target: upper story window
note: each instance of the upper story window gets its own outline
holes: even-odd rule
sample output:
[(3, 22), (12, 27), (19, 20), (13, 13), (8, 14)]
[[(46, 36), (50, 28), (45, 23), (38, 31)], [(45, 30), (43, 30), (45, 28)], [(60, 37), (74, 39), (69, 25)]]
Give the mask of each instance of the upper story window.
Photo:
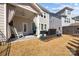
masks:
[(66, 17), (64, 21), (66, 23), (70, 23), (70, 18), (68, 18)]
[(68, 9), (67, 14), (71, 14), (71, 11), (69, 10)]
[(46, 13), (42, 14), (39, 16), (46, 18)]
[(43, 17), (42, 13), (41, 16), (42, 17)]
[(44, 13), (44, 18), (46, 18), (46, 13)]

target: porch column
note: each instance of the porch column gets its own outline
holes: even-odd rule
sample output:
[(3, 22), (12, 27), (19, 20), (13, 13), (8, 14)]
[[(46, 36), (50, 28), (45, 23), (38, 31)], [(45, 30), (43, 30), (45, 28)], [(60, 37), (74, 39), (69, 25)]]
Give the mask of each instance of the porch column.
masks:
[(39, 15), (37, 15), (37, 31), (36, 29), (37, 33), (37, 36), (39, 39), (40, 35), (40, 28), (39, 19)]
[(8, 40), (11, 36), (11, 32), (9, 23), (11, 22), (13, 17), (15, 13), (15, 7), (11, 5), (7, 5), (7, 17), (6, 15), (7, 19), (7, 38)]

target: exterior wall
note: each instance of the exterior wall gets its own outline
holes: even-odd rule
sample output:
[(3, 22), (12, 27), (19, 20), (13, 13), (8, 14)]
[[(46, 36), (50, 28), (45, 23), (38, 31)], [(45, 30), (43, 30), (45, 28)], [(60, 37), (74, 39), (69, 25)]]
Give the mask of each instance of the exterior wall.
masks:
[(23, 23), (26, 23), (27, 25), (27, 33), (25, 34), (29, 34), (33, 33), (32, 28), (32, 26), (33, 20), (20, 17), (15, 16), (13, 19), (13, 24), (15, 28), (16, 28), (18, 32), (23, 32)]
[[(62, 27), (67, 26), (68, 26), (76, 21), (72, 19), (72, 14), (70, 10), (65, 9), (64, 11), (64, 15), (65, 17), (62, 16), (61, 18), (62, 22), (61, 20), (62, 24)], [(68, 14), (68, 11), (70, 11), (70, 14)], [(69, 22), (64, 22), (66, 21), (71, 21)], [(61, 14), (60, 13), (60, 15), (61, 15)]]
[(75, 23), (75, 21), (70, 17), (72, 16), (67, 16), (70, 20), (70, 22), (64, 22), (68, 20), (67, 19), (63, 17), (61, 18), (62, 22), (61, 20), (62, 23), (63, 28), (64, 26), (68, 26), (73, 23)]
[(63, 27), (63, 34), (73, 34), (73, 27), (68, 26), (70, 27), (66, 26), (68, 27)]
[(79, 21), (76, 21), (75, 19), (75, 23), (79, 23)]
[[(67, 26), (68, 26), (73, 23), (75, 22), (72, 18), (72, 14), (70, 10), (66, 9), (57, 14), (63, 16), (61, 17), (62, 27)], [(71, 14), (68, 14), (68, 10), (70, 13)], [(69, 22), (64, 22), (66, 21), (71, 21)]]
[[(41, 15), (39, 15), (39, 19), (40, 31), (48, 31), (49, 27), (49, 14), (45, 12), (44, 12), (41, 14), (45, 15), (43, 14), (45, 13), (46, 17), (47, 18), (41, 17)], [(43, 24), (43, 30), (41, 30), (41, 24)], [(47, 24), (46, 29), (44, 28), (46, 23), (46, 26)]]
[[(57, 31), (61, 33), (62, 33), (62, 30), (61, 19), (55, 16), (51, 15), (50, 16), (49, 25), (49, 29), (56, 29), (56, 31)], [(60, 26), (60, 31), (59, 29)]]
[(78, 34), (79, 36), (79, 30), (76, 29), (79, 28), (79, 26), (66, 26), (68, 27), (63, 27), (63, 33), (66, 34), (77, 35)]
[[(38, 38), (41, 36), (40, 31), (48, 31), (49, 27), (49, 14), (43, 11), (42, 15), (44, 15), (44, 12), (46, 17), (45, 19), (44, 16), (42, 18), (41, 15), (37, 15), (34, 19), (34, 21), (36, 25), (36, 34)], [(41, 24), (43, 24), (43, 30), (41, 30)], [(46, 25), (46, 30), (45, 27), (45, 23)]]
[(6, 8), (5, 4), (0, 4), (0, 30), (6, 37), (6, 21), (4, 11), (5, 13), (5, 6)]

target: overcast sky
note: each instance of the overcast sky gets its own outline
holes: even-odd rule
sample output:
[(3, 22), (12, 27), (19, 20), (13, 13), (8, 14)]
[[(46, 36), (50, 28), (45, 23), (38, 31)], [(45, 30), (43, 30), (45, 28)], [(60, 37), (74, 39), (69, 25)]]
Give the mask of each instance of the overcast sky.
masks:
[[(73, 9), (72, 14), (79, 14), (79, 3), (41, 3), (39, 4), (50, 11), (55, 13), (56, 12), (67, 6), (73, 8), (74, 10)], [(62, 0), (62, 1), (63, 1), (64, 0)]]

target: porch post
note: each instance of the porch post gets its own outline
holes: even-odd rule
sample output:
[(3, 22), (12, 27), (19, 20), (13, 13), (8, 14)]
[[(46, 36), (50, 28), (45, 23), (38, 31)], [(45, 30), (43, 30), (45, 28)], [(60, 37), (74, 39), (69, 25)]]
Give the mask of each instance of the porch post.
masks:
[(7, 38), (8, 40), (11, 36), (11, 32), (9, 23), (11, 22), (14, 15), (15, 14), (15, 10), (14, 6), (11, 5), (7, 5), (7, 17), (6, 15), (7, 19)]
[(36, 29), (37, 33), (37, 36), (39, 39), (40, 35), (40, 28), (39, 19), (39, 15), (37, 15), (37, 31)]

